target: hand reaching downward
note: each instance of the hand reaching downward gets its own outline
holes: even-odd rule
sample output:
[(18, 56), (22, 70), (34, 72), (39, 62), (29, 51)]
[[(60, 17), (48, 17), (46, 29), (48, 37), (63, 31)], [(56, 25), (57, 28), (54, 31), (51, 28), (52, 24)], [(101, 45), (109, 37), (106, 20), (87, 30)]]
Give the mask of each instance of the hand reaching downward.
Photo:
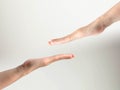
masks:
[(119, 2), (115, 5), (109, 10), (104, 14), (103, 15), (99, 17), (95, 20), (89, 24), (76, 30), (72, 33), (66, 36), (61, 38), (53, 39), (50, 41), (49, 42), (50, 45), (61, 44), (69, 42), (77, 39), (89, 36), (95, 35), (101, 33), (103, 30), (104, 32), (104, 29), (113, 23), (119, 21), (120, 19), (120, 2)]

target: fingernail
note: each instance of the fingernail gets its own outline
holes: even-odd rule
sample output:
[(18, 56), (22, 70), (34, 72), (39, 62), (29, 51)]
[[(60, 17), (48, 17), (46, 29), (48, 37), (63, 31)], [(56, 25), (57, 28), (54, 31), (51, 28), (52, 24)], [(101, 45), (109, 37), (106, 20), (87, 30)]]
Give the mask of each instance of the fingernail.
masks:
[(51, 45), (52, 45), (52, 42), (51, 41), (47, 42)]
[(71, 57), (73, 58), (74, 56), (72, 53)]

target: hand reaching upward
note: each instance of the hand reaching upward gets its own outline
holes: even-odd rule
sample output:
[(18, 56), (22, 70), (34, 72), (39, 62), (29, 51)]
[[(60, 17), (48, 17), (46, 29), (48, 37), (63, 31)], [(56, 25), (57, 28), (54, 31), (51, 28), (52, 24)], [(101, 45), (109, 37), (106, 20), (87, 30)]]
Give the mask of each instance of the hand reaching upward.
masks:
[(42, 58), (38, 58), (30, 59), (26, 61), (21, 65), (16, 67), (16, 68), (11, 69), (1, 72), (0, 73), (0, 90), (4, 88), (18, 80), (22, 77), (39, 68), (42, 67), (46, 66), (54, 62), (65, 59), (70, 59), (74, 57), (73, 54), (58, 54), (60, 55), (56, 55)]

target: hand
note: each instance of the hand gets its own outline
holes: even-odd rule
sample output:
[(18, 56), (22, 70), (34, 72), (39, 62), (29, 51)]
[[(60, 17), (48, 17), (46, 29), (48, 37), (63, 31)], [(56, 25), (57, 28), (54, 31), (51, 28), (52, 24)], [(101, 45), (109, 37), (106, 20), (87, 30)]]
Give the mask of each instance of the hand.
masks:
[(120, 21), (120, 11), (119, 13), (120, 9), (120, 2), (119, 2), (115, 5), (104, 14), (96, 19), (96, 20), (84, 27), (80, 28), (72, 33), (66, 36), (61, 38), (53, 39), (50, 41), (49, 42), (50, 45), (52, 45), (66, 43), (72, 41), (76, 39), (82, 38), (88, 36), (95, 35), (101, 33), (103, 31), (104, 31), (105, 28), (109, 26), (113, 23), (119, 21)]
[(90, 24), (84, 27), (78, 29), (72, 33), (66, 36), (61, 38), (53, 39), (50, 41), (49, 42), (50, 45), (61, 44), (65, 43), (78, 39), (89, 36), (98, 34), (102, 32), (102, 30), (103, 32), (105, 28), (104, 25), (98, 22), (99, 19)]
[(74, 57), (72, 54), (58, 54), (60, 55), (49, 56), (51, 57), (38, 58), (34, 59), (30, 59), (26, 61), (21, 65), (16, 67), (16, 68), (11, 69), (1, 72), (0, 73), (0, 90), (8, 86), (16, 81), (22, 77), (28, 74), (34, 70), (39, 68), (42, 67), (46, 66), (54, 62), (64, 59), (70, 59)]
[(18, 67), (18, 73), (19, 71), (21, 74), (21, 70), (23, 73), (22, 74), (26, 75), (27, 74), (38, 68), (46, 66), (54, 62), (65, 59), (70, 59), (74, 57), (74, 55), (72, 54), (58, 54), (60, 55), (49, 56), (51, 57), (38, 58), (34, 59), (30, 59), (26, 61), (21, 65)]

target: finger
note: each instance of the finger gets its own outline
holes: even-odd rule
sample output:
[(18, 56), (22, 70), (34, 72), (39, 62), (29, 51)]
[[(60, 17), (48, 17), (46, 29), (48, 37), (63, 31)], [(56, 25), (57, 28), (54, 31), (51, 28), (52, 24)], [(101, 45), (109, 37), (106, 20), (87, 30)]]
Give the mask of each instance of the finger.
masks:
[(44, 63), (47, 65), (54, 62), (65, 59), (71, 59), (75, 56), (72, 54), (58, 54), (60, 55), (56, 55), (48, 57), (44, 59)]
[(61, 44), (69, 42), (76, 39), (80, 36), (78, 31), (76, 31), (66, 36), (61, 38), (53, 39), (50, 41), (49, 42), (50, 45)]
[(69, 42), (83, 37), (87, 36), (88, 31), (90, 31), (89, 28), (89, 26), (86, 26), (82, 27), (78, 29), (72, 33), (66, 36), (61, 38), (53, 39), (50, 41), (49, 42), (50, 45), (61, 44)]
[(69, 35), (61, 38), (53, 39), (50, 41), (49, 42), (50, 45), (63, 44), (71, 41), (75, 38), (71, 36), (73, 35)]

